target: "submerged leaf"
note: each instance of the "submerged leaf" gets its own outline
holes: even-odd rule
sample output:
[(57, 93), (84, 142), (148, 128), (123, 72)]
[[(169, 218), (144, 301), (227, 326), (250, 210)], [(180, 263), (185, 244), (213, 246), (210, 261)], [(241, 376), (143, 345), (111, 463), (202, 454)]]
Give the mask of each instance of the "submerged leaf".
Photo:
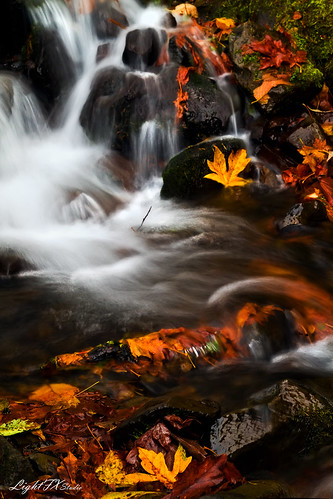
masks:
[(250, 158), (247, 158), (247, 153), (245, 149), (241, 149), (231, 152), (228, 158), (228, 170), (226, 163), (226, 158), (220, 149), (216, 146), (214, 146), (214, 157), (213, 161), (206, 160), (210, 169), (213, 173), (205, 175), (205, 178), (213, 180), (222, 184), (226, 187), (237, 186), (244, 186), (252, 181), (238, 177), (238, 174), (242, 172), (251, 160)]
[(12, 419), (14, 420), (8, 422), (1, 425), (0, 426), (0, 435), (3, 436), (9, 436), (35, 429), (40, 428), (40, 424), (31, 421), (19, 419)]
[(74, 396), (79, 392), (78, 388), (68, 384), (60, 383), (52, 383), (54, 384), (44, 385), (34, 391), (29, 397), (30, 400), (35, 400), (40, 401), (50, 406), (58, 406), (63, 408), (68, 407), (75, 407), (79, 404), (80, 400)]

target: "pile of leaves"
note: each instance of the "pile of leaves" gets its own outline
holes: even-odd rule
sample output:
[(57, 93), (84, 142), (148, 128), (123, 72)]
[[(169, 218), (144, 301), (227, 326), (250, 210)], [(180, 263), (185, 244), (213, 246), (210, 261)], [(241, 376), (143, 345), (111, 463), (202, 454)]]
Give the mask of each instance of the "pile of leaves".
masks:
[(333, 151), (331, 146), (327, 144), (326, 140), (321, 140), (316, 138), (311, 146), (304, 146), (297, 151), (303, 156), (303, 161), (295, 167), (289, 168), (282, 172), (283, 179), (286, 184), (295, 187), (301, 199), (318, 199), (323, 203), (326, 209), (329, 219), (333, 222), (333, 170), (332, 165)]

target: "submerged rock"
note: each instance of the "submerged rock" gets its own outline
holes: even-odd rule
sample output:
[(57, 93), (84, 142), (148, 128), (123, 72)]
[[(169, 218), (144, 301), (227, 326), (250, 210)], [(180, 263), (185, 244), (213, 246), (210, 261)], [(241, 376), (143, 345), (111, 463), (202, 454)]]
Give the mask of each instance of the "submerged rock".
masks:
[(201, 496), (201, 499), (241, 499), (271, 499), (288, 498), (293, 497), (293, 492), (289, 486), (280, 482), (272, 480), (255, 480), (251, 479), (251, 481), (233, 489), (234, 490), (224, 491), (211, 495), (207, 495)]
[(283, 466), (286, 462), (286, 455), (290, 456), (288, 460), (289, 464), (294, 460), (296, 455), (306, 455), (316, 448), (330, 442), (330, 432), (332, 428), (333, 414), (332, 407), (322, 396), (312, 393), (308, 388), (299, 385), (292, 381), (285, 380), (255, 395), (248, 401), (252, 408), (227, 414), (220, 418), (212, 428), (211, 437), (211, 445), (213, 450), (218, 453), (226, 452), (242, 473), (250, 473), (256, 470), (268, 470)]
[(207, 160), (212, 161), (214, 156), (214, 145), (218, 147), (228, 157), (232, 150), (237, 150), (242, 148), (246, 148), (245, 144), (241, 139), (227, 138), (223, 138), (200, 142), (200, 143), (186, 148), (171, 159), (163, 172), (163, 185), (161, 191), (162, 198), (193, 199), (200, 196), (210, 195), (210, 193), (217, 192), (221, 189), (221, 185), (209, 179), (203, 177), (211, 172), (207, 164)]
[(34, 471), (28, 459), (24, 457), (5, 437), (0, 436), (0, 485), (5, 486), (15, 486), (20, 480), (24, 480), (26, 484), (37, 479), (38, 475)]

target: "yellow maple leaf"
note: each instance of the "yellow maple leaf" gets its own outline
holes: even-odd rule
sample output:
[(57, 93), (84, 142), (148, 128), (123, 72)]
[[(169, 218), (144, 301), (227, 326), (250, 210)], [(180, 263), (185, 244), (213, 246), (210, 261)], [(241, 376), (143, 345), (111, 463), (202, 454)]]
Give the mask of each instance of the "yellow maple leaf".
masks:
[(251, 159), (247, 157), (247, 153), (245, 149), (241, 149), (231, 152), (228, 158), (228, 170), (226, 163), (226, 158), (220, 149), (216, 146), (214, 146), (214, 157), (213, 161), (207, 161), (208, 166), (213, 173), (205, 175), (204, 177), (213, 180), (222, 184), (226, 187), (237, 186), (243, 186), (251, 182), (251, 180), (245, 179), (238, 177), (238, 174), (243, 171)]
[(104, 463), (97, 468), (95, 472), (99, 480), (108, 485), (112, 485), (116, 487), (122, 487), (131, 486), (136, 484), (140, 482), (150, 482), (159, 480), (157, 477), (143, 473), (138, 473), (126, 474), (124, 468), (123, 462), (119, 455), (116, 451), (110, 450), (108, 454), (105, 459)]
[(141, 466), (149, 473), (154, 476), (168, 488), (172, 488), (178, 474), (184, 472), (188, 465), (189, 465), (193, 457), (186, 457), (185, 451), (181, 445), (179, 445), (174, 457), (173, 469), (170, 471), (166, 465), (164, 456), (161, 452), (157, 454), (153, 451), (138, 447), (139, 456), (141, 460)]
[(54, 384), (44, 385), (34, 391), (29, 397), (30, 400), (35, 400), (40, 401), (44, 403), (49, 406), (55, 406), (64, 408), (73, 407), (77, 406), (80, 402), (78, 398), (74, 396), (79, 392), (78, 388), (68, 384), (60, 383), (52, 383)]

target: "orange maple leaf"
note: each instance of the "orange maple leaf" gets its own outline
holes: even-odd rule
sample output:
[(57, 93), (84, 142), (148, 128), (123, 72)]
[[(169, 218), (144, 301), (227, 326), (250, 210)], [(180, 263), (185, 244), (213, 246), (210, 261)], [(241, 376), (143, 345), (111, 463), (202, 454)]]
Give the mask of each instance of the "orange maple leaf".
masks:
[(223, 17), (221, 18), (216, 18), (215, 21), (216, 26), (222, 33), (223, 34), (230, 34), (231, 32), (235, 27), (235, 21), (232, 19)]
[(213, 180), (222, 184), (226, 187), (239, 186), (243, 186), (251, 182), (251, 180), (241, 178), (237, 175), (242, 172), (251, 160), (250, 158), (247, 158), (247, 153), (245, 149), (241, 149), (231, 152), (228, 158), (228, 170), (225, 156), (217, 146), (214, 146), (214, 157), (213, 161), (206, 160), (210, 169), (213, 173), (205, 175), (204, 177)]
[(267, 104), (269, 97), (268, 92), (273, 88), (279, 85), (292, 85), (287, 75), (279, 74), (275, 76), (269, 73), (263, 74), (263, 81), (261, 85), (255, 88), (253, 94), (256, 100), (254, 102), (260, 101), (262, 105), (263, 104)]

